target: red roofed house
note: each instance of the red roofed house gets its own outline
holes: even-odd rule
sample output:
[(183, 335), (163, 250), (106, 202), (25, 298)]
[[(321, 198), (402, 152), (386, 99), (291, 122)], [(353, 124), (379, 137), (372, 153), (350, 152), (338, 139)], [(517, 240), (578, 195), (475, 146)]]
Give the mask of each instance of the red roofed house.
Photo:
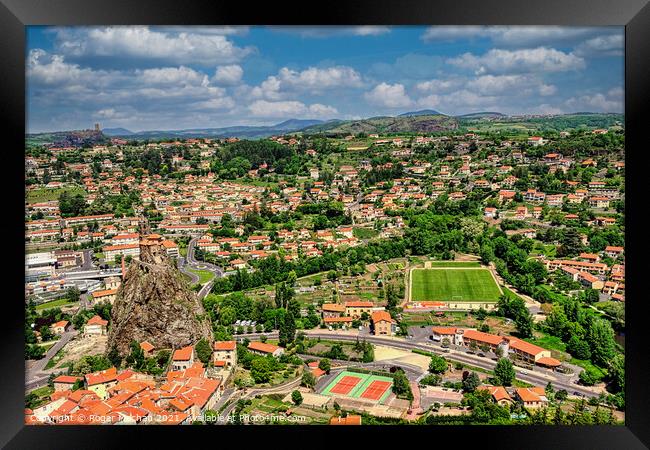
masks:
[(255, 354), (266, 355), (270, 354), (275, 357), (281, 356), (284, 352), (284, 348), (271, 344), (259, 342), (251, 342), (248, 346), (248, 350)]
[(151, 357), (155, 348), (152, 344), (147, 341), (144, 341), (140, 343), (140, 347), (143, 351), (145, 357)]
[(174, 351), (172, 359), (172, 370), (177, 371), (185, 370), (192, 366), (194, 362), (194, 349), (191, 345)]
[(61, 375), (56, 377), (53, 381), (55, 392), (71, 390), (74, 384), (79, 380), (83, 380), (83, 377), (78, 377), (65, 375)]
[(374, 306), (374, 302), (362, 301), (351, 301), (345, 303), (346, 315), (355, 318), (360, 318), (363, 312), (365, 312), (370, 315)]
[(624, 251), (624, 247), (614, 246), (607, 246), (604, 251), (605, 255), (612, 258), (616, 258), (621, 255)]
[(532, 388), (519, 388), (515, 389), (515, 393), (517, 398), (523, 403), (524, 407), (529, 408), (538, 408), (542, 406), (548, 402), (544, 388), (540, 387), (534, 387)]
[(118, 381), (117, 376), (117, 369), (113, 367), (102, 371), (86, 374), (85, 377), (88, 390), (95, 392), (103, 401), (109, 397), (108, 389), (116, 385)]
[(216, 367), (218, 362), (224, 362), (226, 367), (232, 367), (234, 368), (237, 364), (237, 358), (236, 341), (216, 341), (213, 346), (213, 358), (214, 364)]
[(395, 329), (395, 322), (387, 311), (377, 311), (372, 313), (371, 317), (373, 332), (376, 335), (390, 335), (394, 333)]
[(342, 304), (332, 303), (324, 303), (321, 308), (322, 312), (322, 318), (335, 317), (339, 317), (346, 312), (346, 306)]
[(498, 405), (502, 406), (506, 406), (514, 403), (514, 401), (503, 386), (479, 386), (476, 390), (486, 390), (491, 394), (492, 398)]
[(62, 334), (67, 331), (68, 328), (70, 324), (68, 321), (64, 320), (57, 322), (50, 326), (51, 329), (54, 334)]
[(92, 295), (93, 303), (106, 302), (113, 304), (116, 298), (117, 288), (113, 288), (115, 289), (110, 289), (94, 291), (91, 295)]
[(106, 335), (107, 329), (108, 321), (103, 319), (97, 314), (90, 319), (88, 321), (84, 326), (84, 335)]
[(432, 327), (432, 332), (431, 339), (435, 341), (441, 341), (447, 338), (450, 344), (459, 345), (463, 345), (462, 336), (462, 331), (455, 327)]

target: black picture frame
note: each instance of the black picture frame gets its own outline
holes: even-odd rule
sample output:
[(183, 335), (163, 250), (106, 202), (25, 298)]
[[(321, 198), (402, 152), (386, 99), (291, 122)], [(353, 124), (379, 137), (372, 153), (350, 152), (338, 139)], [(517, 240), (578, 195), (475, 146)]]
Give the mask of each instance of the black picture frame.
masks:
[[(650, 102), (650, 51), (650, 6), (646, 0), (609, 1), (605, 0), (542, 1), (490, 0), (399, 1), (375, 0), (316, 4), (297, 1), (248, 3), (201, 0), (117, 0), (112, 2), (95, 0), (0, 0), (0, 93), (0, 117), (6, 129), (2, 138), (2, 176), (5, 211), (0, 227), (6, 250), (4, 257), (4, 318), (0, 390), (2, 394), (2, 425), (0, 429), (0, 444), (9, 448), (101, 448), (130, 447), (140, 438), (150, 444), (153, 436), (166, 446), (188, 440), (187, 433), (198, 434), (200, 445), (222, 446), (233, 437), (250, 446), (250, 439), (279, 433), (268, 441), (289, 445), (330, 446), (345, 442), (366, 446), (374, 440), (388, 444), (389, 438), (404, 445), (461, 445), (469, 448), (468, 439), (480, 448), (553, 449), (557, 448), (634, 449), (650, 447), (650, 417), (648, 413), (650, 360), (648, 356), (647, 311), (643, 281), (647, 271), (648, 243), (644, 236), (647, 184), (646, 110)], [(324, 433), (322, 427), (257, 427), (253, 433), (238, 427), (183, 427), (181, 433), (176, 427), (71, 427), (24, 426), (24, 368), (21, 289), (24, 228), (22, 223), (24, 178), (25, 94), (25, 25), (99, 25), (103, 24), (235, 25), (239, 24), (300, 25), (404, 25), (408, 24), (431, 25), (563, 25), (584, 26), (625, 25), (626, 216), (627, 303), (626, 354), (626, 426), (521, 427), (408, 427), (408, 436), (398, 427), (372, 428), (370, 434), (367, 427), (335, 427)]]

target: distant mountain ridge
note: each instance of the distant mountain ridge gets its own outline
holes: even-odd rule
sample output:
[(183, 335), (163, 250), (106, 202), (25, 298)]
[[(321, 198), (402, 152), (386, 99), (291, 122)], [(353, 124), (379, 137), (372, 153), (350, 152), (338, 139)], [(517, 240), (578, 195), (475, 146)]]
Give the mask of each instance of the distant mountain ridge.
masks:
[(588, 125), (603, 128), (624, 121), (623, 113), (574, 113), (546, 116), (532, 115), (528, 116), (522, 115), (512, 116), (492, 111), (477, 112), (454, 116), (442, 114), (434, 110), (428, 109), (403, 113), (396, 116), (378, 116), (354, 120), (332, 119), (327, 121), (312, 119), (290, 119), (274, 125), (266, 126), (234, 126), (219, 128), (204, 128), (173, 130), (150, 130), (134, 132), (125, 128), (106, 128), (100, 132), (92, 130), (62, 131), (26, 134), (27, 141), (32, 144), (79, 145), (86, 143), (95, 144), (106, 142), (112, 137), (120, 137), (139, 140), (154, 139), (220, 138), (234, 137), (245, 139), (257, 139), (293, 133), (338, 135), (364, 133), (368, 134), (385, 133), (423, 133), (447, 131), (478, 125), (483, 121), (487, 123), (508, 123), (535, 122), (537, 129), (548, 120), (568, 126)]
[(323, 120), (309, 119), (290, 119), (283, 122), (269, 126), (235, 126), (216, 128), (206, 128), (171, 130), (150, 130), (134, 132), (124, 128), (109, 128), (102, 130), (106, 136), (111, 136), (128, 137), (136, 139), (170, 138), (176, 137), (181, 138), (197, 137), (216, 138), (230, 137), (249, 138), (262, 138), (299, 130), (317, 124), (323, 123)]
[(419, 132), (423, 133), (432, 132), (454, 130), (458, 128), (458, 121), (453, 117), (440, 114), (420, 114), (405, 113), (408, 115), (400, 115), (395, 117), (385, 116), (375, 117), (367, 119), (344, 121), (334, 121), (311, 126), (300, 131), (304, 134), (316, 134), (320, 133), (333, 134), (350, 134), (365, 133), (369, 134), (382, 133), (407, 132)]
[(446, 115), (442, 113), (435, 110), (428, 109), (424, 109), (424, 110), (403, 113), (398, 115), (398, 117), (411, 117), (415, 116), (432, 115)]

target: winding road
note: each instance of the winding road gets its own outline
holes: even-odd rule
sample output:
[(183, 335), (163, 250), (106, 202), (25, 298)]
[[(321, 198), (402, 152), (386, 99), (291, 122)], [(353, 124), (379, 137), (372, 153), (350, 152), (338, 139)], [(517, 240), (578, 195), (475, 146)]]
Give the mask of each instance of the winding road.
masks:
[[(466, 365), (492, 371), (496, 365), (496, 361), (487, 357), (481, 357), (468, 353), (463, 349), (451, 349), (444, 353), (442, 347), (422, 337), (411, 340), (404, 340), (394, 337), (383, 337), (371, 335), (361, 336), (355, 333), (347, 332), (328, 332), (321, 330), (304, 330), (305, 334), (312, 338), (317, 338), (348, 342), (355, 342), (360, 338), (371, 343), (408, 351), (410, 352), (415, 349), (435, 353), (451, 361), (460, 362)], [(576, 384), (577, 373), (565, 374), (537, 367), (530, 369), (525, 369), (515, 366), (516, 379), (539, 386), (545, 386), (548, 382), (552, 383), (555, 389), (564, 389), (571, 395), (575, 395), (576, 391), (580, 396), (589, 397), (598, 397), (600, 392), (595, 389)], [(237, 336), (239, 340), (245, 338), (253, 340), (259, 339), (261, 332)], [(265, 335), (269, 338), (277, 338), (277, 331)], [(390, 364), (390, 361), (374, 362), (381, 364)], [(398, 361), (393, 364), (402, 366), (405, 364)]]
[(79, 333), (71, 325), (68, 331), (62, 334), (60, 338), (47, 352), (44, 357), (32, 363), (29, 368), (26, 368), (25, 383), (26, 391), (32, 390), (47, 384), (48, 379), (53, 370), (54, 369), (45, 369), (45, 367), (48, 363), (57, 353), (61, 349), (74, 337)]
[(195, 248), (198, 238), (192, 238), (188, 244), (186, 258), (178, 258), (177, 266), (180, 271), (190, 277), (192, 285), (199, 283), (200, 277), (191, 270), (206, 270), (211, 272), (214, 274), (214, 278), (203, 285), (198, 295), (200, 299), (204, 298), (211, 290), (214, 279), (222, 277), (224, 272), (222, 268), (210, 263), (196, 260), (194, 253)]

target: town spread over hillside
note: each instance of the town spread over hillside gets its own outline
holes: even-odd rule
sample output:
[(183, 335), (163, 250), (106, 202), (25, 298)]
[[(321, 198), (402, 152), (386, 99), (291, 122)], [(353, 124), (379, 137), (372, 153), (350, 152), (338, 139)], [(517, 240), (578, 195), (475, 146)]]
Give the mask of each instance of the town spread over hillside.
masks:
[(25, 259), (25, 421), (29, 424), (320, 424), (341, 425), (402, 424), (623, 424), (625, 403), (624, 337), (625, 333), (625, 167), (623, 115), (617, 114), (506, 116), (495, 112), (449, 117), (432, 110), (397, 116), (345, 121), (291, 121), (271, 127), (133, 133), (126, 129), (103, 132), (99, 123), (87, 130), (26, 136)]

